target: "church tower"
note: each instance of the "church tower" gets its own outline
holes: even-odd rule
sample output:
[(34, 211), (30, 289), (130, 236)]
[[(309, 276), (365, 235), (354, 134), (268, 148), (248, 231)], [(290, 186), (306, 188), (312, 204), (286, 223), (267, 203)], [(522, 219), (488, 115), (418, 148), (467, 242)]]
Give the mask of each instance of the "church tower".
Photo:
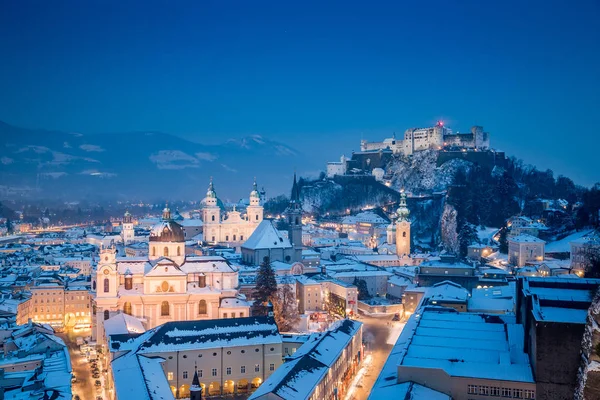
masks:
[(135, 233), (134, 231), (132, 217), (128, 210), (126, 211), (123, 218), (121, 233), (123, 244), (127, 245), (133, 242), (135, 237)]
[(396, 213), (398, 218), (396, 226), (396, 253), (398, 257), (407, 256), (411, 253), (411, 239), (410, 232), (411, 224), (409, 217), (410, 212), (406, 203), (406, 194), (402, 190), (399, 208)]
[(292, 262), (301, 262), (302, 258), (302, 206), (300, 198), (300, 190), (298, 186), (295, 172), (294, 177), (290, 201), (285, 213), (289, 227), (288, 230), (288, 237), (294, 250), (294, 254)]
[(118, 301), (117, 292), (119, 282), (118, 278), (116, 258), (116, 249), (113, 245), (109, 247), (102, 247), (100, 250), (98, 264), (96, 270), (96, 277), (95, 284), (96, 296), (95, 300), (96, 304), (95, 329), (92, 333), (95, 339), (99, 341), (103, 338), (104, 333), (103, 324), (104, 320), (110, 318), (112, 312), (116, 310)]
[(218, 204), (218, 199), (213, 184), (212, 177), (204, 201), (204, 206), (202, 210), (203, 232), (204, 241), (209, 242), (216, 242), (220, 241), (219, 233), (220, 217), (220, 208)]
[(257, 185), (256, 180), (254, 180), (253, 189), (250, 194), (250, 203), (247, 209), (247, 216), (250, 223), (258, 225), (263, 219), (263, 208), (260, 204), (260, 194), (257, 189)]

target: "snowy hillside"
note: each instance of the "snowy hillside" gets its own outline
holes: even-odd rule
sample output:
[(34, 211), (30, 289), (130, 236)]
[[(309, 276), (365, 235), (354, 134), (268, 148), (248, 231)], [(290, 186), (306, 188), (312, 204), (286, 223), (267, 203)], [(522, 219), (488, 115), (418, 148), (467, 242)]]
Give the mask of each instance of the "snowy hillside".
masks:
[(456, 171), (461, 167), (468, 168), (473, 164), (464, 160), (456, 159), (451, 160), (438, 167), (436, 165), (438, 156), (438, 152), (434, 150), (428, 150), (416, 153), (411, 157), (396, 157), (390, 164), (388, 168), (388, 172), (392, 177), (392, 185), (399, 190), (403, 188), (409, 193), (416, 194), (429, 193), (433, 191), (438, 191), (445, 190), (452, 180)]

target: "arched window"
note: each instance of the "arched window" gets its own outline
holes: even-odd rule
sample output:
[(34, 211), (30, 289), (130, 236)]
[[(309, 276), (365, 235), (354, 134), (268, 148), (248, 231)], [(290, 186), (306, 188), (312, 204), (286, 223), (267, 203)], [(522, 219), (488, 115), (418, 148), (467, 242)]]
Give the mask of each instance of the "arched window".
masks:
[(259, 218), (258, 214), (256, 215), (255, 216), (255, 220), (257, 220), (257, 222)]
[(105, 278), (104, 281), (103, 289), (105, 293), (108, 293), (110, 290), (110, 282), (108, 278)]
[(299, 217), (296, 217), (295, 220), (295, 225), (299, 225)]
[(406, 236), (406, 232), (403, 232), (402, 236), (405, 238)]
[(202, 315), (206, 315), (207, 313), (207, 304), (205, 300), (200, 300), (199, 303), (198, 314)]
[(123, 313), (130, 315), (132, 315), (132, 306), (130, 302), (125, 302), (123, 308)]
[(109, 310), (104, 310), (104, 320), (107, 320), (110, 316)]
[(163, 255), (166, 257), (168, 257), (169, 253), (169, 251), (168, 247), (165, 246), (163, 250)]
[(215, 221), (215, 217), (213, 214), (211, 217), (212, 222), (213, 221)]
[(132, 288), (132, 277), (130, 276), (126, 276), (124, 281), (125, 289), (126, 290), (131, 290)]
[(181, 256), (181, 250), (179, 246), (177, 248), (177, 256)]
[(169, 316), (170, 314), (170, 307), (168, 301), (163, 301), (161, 304), (161, 316)]
[(156, 256), (156, 247), (153, 246), (152, 249), (152, 256), (156, 257), (154, 256)]
[(236, 236), (234, 233), (233, 237), (233, 241), (236, 241), (237, 234)]
[(96, 281), (93, 281), (92, 286), (94, 291), (95, 289), (96, 291)]

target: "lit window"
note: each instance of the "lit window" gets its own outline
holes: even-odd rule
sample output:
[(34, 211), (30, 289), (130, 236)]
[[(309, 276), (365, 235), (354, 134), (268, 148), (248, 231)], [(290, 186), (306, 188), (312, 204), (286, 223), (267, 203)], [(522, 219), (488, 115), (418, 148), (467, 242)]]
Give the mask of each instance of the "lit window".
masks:
[(173, 380), (174, 378), (173, 372), (168, 372), (167, 375), (168, 380)]

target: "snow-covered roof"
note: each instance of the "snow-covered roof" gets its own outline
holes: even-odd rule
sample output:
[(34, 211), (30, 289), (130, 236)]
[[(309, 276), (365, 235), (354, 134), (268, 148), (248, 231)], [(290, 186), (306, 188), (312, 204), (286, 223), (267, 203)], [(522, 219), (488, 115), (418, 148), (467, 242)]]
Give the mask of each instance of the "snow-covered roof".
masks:
[(104, 327), (107, 337), (112, 335), (119, 334), (142, 333), (146, 331), (143, 325), (140, 320), (134, 317), (124, 313), (120, 313), (104, 321)]
[(254, 392), (249, 398), (249, 400), (255, 399), (272, 394), (286, 400), (308, 399), (315, 388), (326, 376), (330, 368), (338, 359), (349, 343), (362, 327), (362, 323), (357, 321), (347, 319), (340, 322), (329, 331), (323, 333), (315, 334), (307, 341)]
[(545, 243), (545, 241), (538, 238), (534, 236), (525, 234), (521, 234), (523, 235), (520, 235), (508, 238), (509, 243), (510, 242), (521, 243)]
[(527, 354), (524, 350), (524, 333), (522, 325), (514, 323), (514, 317), (492, 316), (483, 314), (459, 313), (452, 310), (445, 311), (424, 309), (421, 314), (415, 314), (411, 317), (416, 322), (409, 328), (408, 322), (399, 340), (404, 342), (398, 362), (398, 374), (401, 378), (405, 370), (408, 376), (412, 369), (441, 369), (451, 377), (477, 378), (531, 383), (535, 383)]
[(376, 400), (383, 399), (398, 399), (421, 400), (451, 400), (452, 398), (448, 395), (430, 388), (418, 384), (411, 381), (400, 383), (393, 381), (385, 386), (378, 386), (376, 390), (372, 390), (368, 399)]
[(145, 333), (133, 339), (128, 338), (120, 342), (114, 340), (111, 344), (111, 351), (134, 350), (139, 354), (153, 354), (172, 351), (182, 351), (261, 344), (282, 343), (277, 327), (272, 317), (250, 317), (246, 318), (234, 318), (226, 319), (168, 322)]
[(468, 301), (468, 312), (484, 312), (497, 313), (514, 312), (516, 293), (516, 286), (515, 282), (511, 282), (505, 286), (499, 286), (484, 288), (476, 288), (472, 290), (471, 295)]
[(292, 247), (288, 239), (283, 236), (273, 225), (272, 221), (268, 220), (263, 220), (256, 228), (252, 234), (241, 247), (247, 249), (253, 250), (260, 249), (265, 249), (282, 248), (284, 249)]
[(157, 357), (147, 357), (130, 352), (113, 360), (111, 364), (113, 375), (116, 398), (123, 399), (156, 400), (170, 400), (174, 398), (165, 374), (161, 364), (165, 360)]
[(469, 292), (464, 288), (458, 284), (447, 280), (433, 285), (428, 292), (428, 296), (431, 301), (448, 302), (465, 302), (469, 296)]

